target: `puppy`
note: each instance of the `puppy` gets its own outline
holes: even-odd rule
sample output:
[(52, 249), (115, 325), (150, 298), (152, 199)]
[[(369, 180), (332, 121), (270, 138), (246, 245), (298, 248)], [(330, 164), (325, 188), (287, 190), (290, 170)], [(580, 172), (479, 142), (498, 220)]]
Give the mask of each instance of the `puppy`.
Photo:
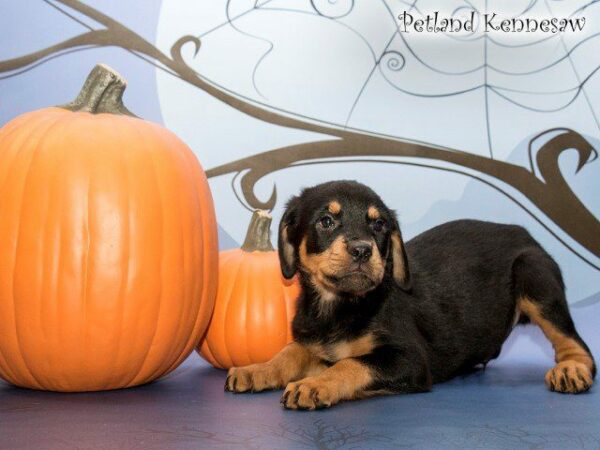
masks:
[(574, 327), (565, 298), (563, 280), (558, 265), (522, 227), (472, 220), (462, 220), (444, 224), (427, 231), (404, 244), (396, 216), (370, 188), (353, 181), (337, 181), (309, 188), (289, 201), (279, 229), (279, 254), (283, 275), (289, 279), (298, 272), (302, 288), (292, 326), (294, 340), (268, 363), (230, 369), (225, 386), (226, 391), (243, 392), (285, 388), (281, 403), (288, 409), (315, 409), (329, 407), (341, 401), (378, 395), (429, 391), (434, 383), (442, 382), (497, 357), (503, 343), (516, 323), (531, 322), (539, 326), (554, 348), (556, 364), (545, 376), (546, 385), (554, 392), (579, 393), (591, 388), (596, 370), (592, 355)]

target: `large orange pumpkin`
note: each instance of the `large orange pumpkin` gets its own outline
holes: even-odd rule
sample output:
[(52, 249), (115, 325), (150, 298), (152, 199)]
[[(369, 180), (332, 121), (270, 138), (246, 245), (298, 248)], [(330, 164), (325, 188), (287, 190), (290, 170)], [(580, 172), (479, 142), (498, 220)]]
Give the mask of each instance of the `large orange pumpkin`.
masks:
[(0, 376), (14, 385), (58, 391), (87, 391), (127, 387), (146, 383), (174, 369), (194, 349), (205, 330), (213, 308), (216, 293), (217, 245), (215, 213), (205, 174), (189, 148), (172, 133), (159, 126), (134, 117), (121, 103), (126, 81), (108, 67), (99, 65), (92, 71), (77, 99), (68, 105), (44, 109), (22, 115), (0, 129)]
[(295, 311), (295, 302), (300, 292), (298, 280), (287, 280), (282, 276), (277, 252), (273, 248), (269, 238), (271, 218), (265, 211), (255, 211), (252, 217), (245, 241), (241, 248), (221, 252), (219, 256), (219, 282), (214, 312), (205, 338), (199, 350), (202, 356), (216, 368), (226, 368), (268, 361), (291, 340), (291, 329), (290, 324)]

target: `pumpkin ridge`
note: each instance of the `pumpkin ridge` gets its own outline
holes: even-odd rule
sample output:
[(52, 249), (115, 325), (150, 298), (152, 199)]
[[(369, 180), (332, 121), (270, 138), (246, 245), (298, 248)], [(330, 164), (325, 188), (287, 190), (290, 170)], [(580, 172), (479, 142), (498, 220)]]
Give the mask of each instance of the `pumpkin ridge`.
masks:
[[(188, 311), (185, 315), (189, 317), (195, 317), (192, 327), (192, 332), (188, 336), (178, 358), (167, 368), (166, 373), (170, 372), (192, 353), (204, 335), (198, 332), (202, 326), (202, 321), (210, 321), (214, 308), (214, 302), (206, 301), (207, 297), (216, 295), (216, 281), (214, 292), (209, 292), (210, 276), (203, 268), (211, 265), (210, 261), (213, 257), (210, 252), (204, 251), (204, 239), (198, 241), (198, 232), (192, 227), (191, 231), (193, 252), (188, 255), (188, 264), (190, 272), (194, 270), (194, 264), (199, 263), (198, 271), (203, 275), (199, 277), (194, 277), (195, 283), (191, 290)], [(188, 176), (196, 181), (202, 173), (199, 162), (193, 153), (183, 153), (179, 152), (175, 155), (180, 163), (186, 167)], [(192, 193), (195, 201), (201, 202), (202, 197), (201, 191), (203, 185), (206, 189), (205, 195), (210, 201), (210, 205), (214, 208), (208, 183), (204, 177), (200, 176), (202, 183), (196, 182)], [(215, 226), (212, 222), (208, 216), (198, 211), (199, 217), (203, 225), (201, 230), (210, 230), (211, 242), (217, 241)], [(194, 303), (199, 303), (192, 301), (199, 296), (201, 300), (195, 310), (190, 312), (189, 308), (193, 308)], [(196, 244), (201, 245), (200, 253), (196, 254)], [(163, 139), (173, 139), (174, 135), (170, 134)], [(208, 307), (209, 311), (202, 311)]]
[[(225, 355), (228, 362), (227, 364), (220, 363), (224, 366), (230, 366), (234, 364), (233, 355), (229, 351), (229, 347), (227, 341), (227, 325), (229, 321), (229, 315), (231, 312), (232, 298), (238, 283), (238, 278), (241, 271), (243, 262), (241, 258), (231, 258), (232, 262), (236, 264), (235, 275), (232, 277), (233, 281), (227, 295), (223, 297), (219, 296), (219, 300), (222, 298), (226, 299), (226, 303), (223, 307), (224, 314), (223, 315), (224, 323), (219, 325), (223, 327), (223, 337), (222, 348), (225, 349)], [(231, 254), (233, 254), (239, 250), (231, 250)]]
[[(80, 201), (86, 205), (82, 208), (85, 212), (82, 218), (82, 226), (84, 233), (86, 245), (82, 252), (81, 259), (81, 266), (83, 270), (81, 293), (81, 301), (80, 312), (81, 316), (77, 322), (79, 325), (77, 332), (81, 334), (79, 337), (80, 349), (79, 354), (81, 371), (87, 376), (93, 371), (93, 364), (89, 359), (88, 355), (93, 354), (94, 349), (88, 349), (89, 345), (89, 331), (88, 320), (94, 321), (94, 317), (87, 312), (95, 304), (94, 298), (90, 303), (90, 297), (92, 297), (90, 290), (90, 267), (94, 258), (92, 257), (95, 248), (93, 236), (93, 229), (94, 215), (90, 205), (93, 201), (94, 196), (93, 185), (93, 180), (95, 173), (95, 169), (90, 169), (94, 162), (90, 159), (95, 155), (90, 154), (81, 162), (86, 165), (87, 173), (87, 177), (86, 190)], [(108, 389), (112, 384), (114, 374), (105, 370), (98, 374), (98, 379), (92, 388), (96, 389)], [(86, 121), (86, 127), (94, 127), (96, 123), (84, 115), (74, 120)], [(107, 131), (98, 127), (97, 132), (105, 133)], [(114, 133), (116, 129), (111, 129), (110, 132)]]
[[(21, 125), (23, 122), (27, 123), (28, 119), (34, 118), (42, 122), (50, 120), (49, 117), (44, 115), (39, 118), (37, 116), (39, 115), (32, 112), (26, 113), (11, 120), (2, 127), (0, 129), (0, 140), (6, 140), (13, 135), (21, 131)], [(39, 126), (39, 122), (34, 125)]]
[[(24, 132), (20, 125), (19, 118), (15, 119), (5, 126), (5, 128), (0, 128), (0, 142), (4, 140), (9, 141), (12, 147), (17, 147), (17, 149), (13, 151), (12, 161), (5, 166), (8, 166), (5, 175), (8, 176), (12, 171), (14, 164), (18, 159), (20, 152), (20, 148), (24, 146), (22, 145), (30, 139), (32, 134), (40, 129), (42, 125), (51, 121), (51, 117), (44, 116), (38, 119), (36, 117), (37, 123), (33, 126), (35, 127), (33, 131)], [(20, 138), (21, 143), (15, 144), (13, 138), (21, 133)], [(0, 179), (1, 184), (0, 188), (4, 187), (5, 180)], [(9, 126), (12, 126), (7, 130), (4, 129)], [(33, 113), (30, 113), (25, 116), (30, 114), (33, 115)]]
[[(163, 372), (175, 362), (180, 357), (175, 355), (181, 351), (174, 344), (163, 361), (162, 365), (156, 369), (154, 375)], [(164, 179), (162, 184), (161, 182), (161, 178), (156, 169), (157, 169), (156, 155), (154, 153), (151, 158), (152, 160), (152, 165), (157, 176), (157, 181), (161, 195), (161, 200), (164, 193)], [(183, 248), (177, 257), (181, 264), (183, 270), (185, 271), (185, 245), (179, 245)], [(179, 313), (177, 323), (184, 323), (183, 319), (185, 315), (184, 306), (183, 304), (179, 306)], [(178, 231), (176, 234), (180, 242), (183, 241), (183, 234), (180, 221), (178, 221)], [(176, 341), (178, 342), (182, 341), (180, 337), (183, 329), (185, 333), (185, 327), (177, 327), (175, 333), (177, 337)], [(180, 295), (185, 299), (183, 303), (187, 300), (186, 293), (186, 288), (185, 285)], [(176, 201), (178, 202), (178, 210), (181, 210), (181, 196), (178, 196)], [(168, 157), (173, 158), (172, 153), (170, 153)], [(164, 201), (160, 203), (164, 205)], [(163, 186), (161, 189), (161, 183)]]
[(242, 341), (245, 348), (244, 357), (249, 361), (245, 361), (243, 365), (247, 365), (251, 363), (250, 358), (250, 348), (248, 336), (252, 335), (251, 334), (250, 325), (250, 321), (248, 320), (250, 313), (250, 304), (249, 294), (251, 282), (254, 278), (255, 273), (254, 269), (254, 265), (249, 264), (245, 261), (247, 254), (243, 252), (242, 260), (242, 264), (247, 267), (250, 267), (248, 271), (252, 274), (252, 278), (247, 276), (243, 278), (244, 282), (244, 292), (242, 297), (245, 311), (245, 318), (244, 323), (245, 335)]
[[(248, 268), (244, 262), (245, 253), (242, 252), (237, 273), (234, 279), (234, 288), (231, 295), (228, 297), (227, 312), (227, 318), (225, 322), (225, 338), (226, 348), (230, 348), (232, 331), (241, 334), (233, 341), (241, 341), (245, 347), (245, 354), (247, 354), (247, 346), (246, 339), (247, 331), (246, 322), (247, 305), (246, 301), (247, 297), (247, 290)], [(231, 362), (235, 366), (247, 365), (245, 357), (241, 359), (236, 355), (231, 353)], [(230, 315), (241, 317), (240, 311), (243, 311), (243, 326), (237, 327), (239, 320), (229, 320)], [(235, 323), (236, 327), (231, 326), (231, 322)]]
[[(81, 202), (85, 201), (85, 206), (81, 209), (85, 210), (85, 216), (82, 216), (84, 233), (86, 244), (81, 256), (81, 266), (83, 269), (83, 274), (81, 282), (81, 302), (80, 311), (81, 317), (77, 322), (79, 325), (77, 332), (79, 334), (78, 341), (80, 345), (79, 356), (83, 374), (89, 372), (89, 363), (86, 356), (91, 353), (88, 350), (88, 333), (81, 333), (81, 330), (89, 330), (87, 323), (89, 319), (88, 315), (89, 299), (89, 272), (92, 249), (92, 240), (90, 226), (90, 200), (92, 181), (92, 173), (87, 172), (87, 184), (85, 194), (81, 196)], [(87, 117), (76, 117), (73, 123), (77, 124), (79, 120), (87, 122), (85, 127), (92, 126), (93, 122)], [(60, 295), (57, 304), (57, 308), (60, 312), (63, 309)], [(82, 359), (81, 355), (86, 355)], [(69, 117), (67, 113), (65, 117)], [(90, 162), (84, 161), (88, 164)]]
[[(151, 379), (157, 375), (162, 369), (163, 365), (157, 365), (154, 371), (141, 379), (137, 379), (144, 373), (145, 368), (148, 363), (148, 359), (154, 346), (157, 336), (161, 314), (164, 307), (164, 291), (163, 280), (164, 258), (164, 220), (163, 191), (161, 188), (154, 158), (150, 157), (147, 159), (148, 165), (148, 170), (152, 173), (151, 177), (158, 201), (159, 216), (161, 220), (159, 231), (160, 238), (155, 241), (160, 243), (158, 278), (158, 293), (157, 291), (158, 304), (153, 322), (154, 326), (152, 336), (149, 340), (144, 351), (144, 356), (140, 358), (140, 363), (137, 370), (132, 370), (132, 375), (126, 381), (125, 385), (130, 386), (139, 384), (147, 379)], [(141, 133), (134, 123), (129, 123), (131, 129), (140, 137), (145, 149), (153, 148), (152, 145), (148, 145), (149, 141), (144, 133)], [(152, 155), (153, 151), (148, 150), (148, 156)]]
[[(86, 191), (81, 200), (85, 201), (83, 223), (84, 234), (86, 244), (81, 257), (81, 266), (83, 269), (83, 274), (81, 284), (81, 316), (79, 321), (80, 329), (89, 330), (88, 324), (89, 316), (88, 312), (90, 300), (90, 285), (89, 281), (90, 275), (90, 266), (93, 259), (91, 255), (94, 251), (92, 232), (93, 211), (90, 208), (90, 198), (93, 197), (92, 190), (94, 171), (92, 170), (87, 172), (87, 182)], [(83, 373), (91, 372), (87, 356), (95, 349), (88, 349), (89, 332), (83, 332), (83, 339), (79, 340), (83, 349), (79, 354), (84, 356), (81, 361), (81, 365)], [(110, 374), (107, 378), (106, 373), (102, 373), (100, 377), (110, 380), (101, 386), (105, 388), (109, 386), (112, 380)], [(86, 159), (85, 164), (91, 164)], [(87, 123), (93, 123), (89, 119)], [(86, 120), (82, 117), (81, 120)]]
[[(42, 240), (42, 251), (41, 258), (43, 267), (42, 272), (40, 295), (42, 300), (40, 303), (40, 317), (46, 318), (41, 327), (45, 334), (54, 337), (48, 344), (51, 348), (46, 354), (47, 362), (50, 367), (57, 364), (54, 358), (60, 346), (58, 337), (59, 329), (56, 325), (44, 328), (44, 324), (56, 322), (55, 318), (60, 316), (55, 311), (52, 316), (52, 312), (45, 310), (45, 306), (57, 305), (59, 296), (57, 290), (52, 288), (54, 283), (57, 288), (59, 284), (55, 273), (60, 273), (56, 267), (60, 261), (60, 251), (51, 251), (50, 255), (55, 255), (56, 261), (50, 261), (48, 264), (48, 241), (60, 248), (61, 243), (60, 226), (56, 229), (55, 223), (60, 221), (60, 217), (50, 220), (52, 211), (60, 211), (62, 206), (62, 198), (58, 195), (53, 195), (56, 191), (57, 180), (61, 179), (58, 173), (53, 166), (52, 177), (48, 179), (47, 193), (48, 195), (48, 204), (43, 215), (44, 219), (40, 228), (46, 234)], [(60, 138), (56, 134), (52, 137), (59, 140), (59, 148), (64, 139), (64, 133), (61, 133)], [(52, 268), (54, 272), (47, 276), (47, 272), (48, 268)], [(44, 302), (43, 299), (51, 299), (53, 300)], [(53, 236), (58, 234), (57, 239)]]
[[(44, 116), (38, 119), (40, 122), (36, 123), (34, 130), (27, 133), (22, 133), (22, 137), (21, 142), (18, 143), (17, 147), (23, 147), (23, 144), (27, 142), (31, 137), (35, 131), (39, 131), (42, 125), (50, 122), (52, 118)], [(11, 162), (7, 164), (8, 167), (5, 175), (6, 177), (13, 172), (14, 168), (14, 164), (18, 161), (20, 154), (19, 148), (13, 152), (14, 154)], [(7, 140), (14, 137), (13, 135), (23, 131), (19, 126), (15, 126), (9, 131), (8, 135), (0, 134), (0, 140)], [(0, 187), (0, 191), (4, 189), (5, 179), (4, 182), (0, 181), (2, 184)], [(11, 141), (11, 144), (14, 145), (14, 142)], [(12, 120), (16, 121), (17, 119)]]
[[(253, 307), (248, 307), (246, 312), (259, 311), (264, 316), (267, 311), (271, 298), (269, 297), (270, 285), (264, 282), (257, 282), (257, 280), (264, 280), (264, 271), (267, 267), (268, 261), (266, 261), (268, 256), (266, 253), (261, 253), (259, 257), (262, 260), (260, 264), (252, 264), (248, 261), (254, 272), (248, 283), (252, 285), (251, 291), (255, 294), (248, 298), (247, 302), (254, 302)], [(264, 350), (265, 345), (254, 345), (254, 337), (258, 335), (271, 337), (269, 331), (264, 329), (272, 327), (264, 324), (262, 328), (256, 324), (254, 320), (248, 319), (247, 321), (248, 327), (252, 326), (252, 332), (247, 340), (249, 349), (248, 354), (252, 360), (261, 360), (260, 355)]]
[[(230, 298), (234, 288), (234, 283), (228, 283), (229, 290), (227, 295), (222, 295), (217, 292), (218, 300), (226, 299), (225, 305), (221, 306), (215, 302), (215, 306), (213, 314), (209, 322), (206, 332), (205, 342), (207, 347), (214, 356), (214, 359), (221, 368), (232, 365), (232, 358), (227, 349), (225, 336), (225, 332), (222, 333), (222, 340), (216, 343), (217, 336), (209, 336), (208, 332), (215, 317), (217, 309), (221, 310), (222, 314), (223, 323), (218, 324), (218, 328), (225, 329), (227, 320), (227, 310)], [(225, 268), (237, 264), (235, 271), (236, 277), (240, 268), (240, 262), (236, 257), (240, 249), (230, 249), (219, 253), (219, 265), (220, 271), (229, 275), (230, 270)], [(224, 352), (219, 352), (217, 348), (223, 348), (225, 355), (225, 362), (223, 362), (221, 355)]]
[[(272, 312), (274, 318), (273, 323), (281, 323), (286, 325), (279, 328), (274, 335), (274, 340), (276, 340), (278, 347), (283, 348), (287, 342), (288, 319), (289, 315), (287, 308), (287, 299), (285, 295), (285, 290), (283, 285), (279, 284), (278, 285), (272, 284), (270, 290), (270, 295), (271, 295), (281, 300), (281, 302), (273, 303)], [(280, 270), (278, 256), (269, 260), (264, 268), (276, 273)]]
[[(123, 327), (126, 303), (125, 299), (128, 288), (131, 259), (131, 226), (129, 214), (124, 214), (122, 230), (120, 234), (120, 261), (126, 261), (126, 264), (121, 263), (121, 276), (116, 301), (119, 314), (115, 326), (116, 333), (115, 338), (116, 344), (116, 351), (113, 352), (112, 367), (121, 367), (126, 364), (121, 364), (123, 346), (120, 344), (123, 338)], [(129, 212), (131, 201), (131, 177), (129, 165), (127, 163), (124, 152), (120, 152), (119, 164), (122, 171), (119, 175), (123, 176), (126, 194), (123, 196), (124, 204), (120, 203), (118, 208)], [(119, 136), (123, 141), (123, 130), (118, 129)], [(115, 132), (117, 129), (111, 127), (111, 131)]]
[[(194, 334), (190, 333), (186, 340), (186, 344), (179, 351), (175, 345), (172, 348), (160, 369), (164, 373), (169, 372), (171, 367), (175, 365), (181, 358), (181, 353), (185, 352), (189, 338)], [(196, 317), (197, 321), (199, 316), (197, 311), (195, 316), (187, 314), (184, 307), (186, 302), (189, 309), (189, 304), (193, 305), (193, 298), (190, 298), (189, 288), (185, 284), (182, 291), (182, 296), (184, 299), (184, 304), (180, 307), (178, 323), (184, 323), (184, 317)], [(186, 268), (190, 263), (186, 264), (187, 259), (186, 254), (187, 242), (184, 243), (184, 238), (186, 234), (184, 230), (184, 225), (182, 221), (179, 221), (179, 230), (178, 235), (181, 242), (185, 244), (180, 246), (182, 249), (180, 257), (182, 264), (182, 269), (184, 273), (183, 277), (185, 277)], [(164, 137), (159, 133), (157, 128), (152, 127), (152, 132), (161, 142), (166, 147), (171, 147), (165, 141)], [(178, 339), (177, 342), (181, 342), (181, 333), (188, 334), (185, 327), (177, 327), (176, 335)], [(178, 152), (169, 152), (169, 158), (172, 159), (180, 157)], [(181, 196), (177, 198), (178, 204), (178, 210), (183, 210), (181, 203)], [(156, 169), (156, 160), (152, 157), (153, 165)], [(179, 161), (174, 160), (174, 164), (180, 165)], [(159, 372), (158, 367), (155, 373)], [(191, 295), (193, 296), (193, 290)]]
[[(15, 337), (19, 356), (27, 373), (37, 386), (41, 388), (44, 386), (33, 372), (26, 359), (26, 355), (19, 336), (19, 321), (17, 311), (17, 302), (15, 296), (15, 275), (18, 262), (19, 244), (21, 238), (23, 222), (22, 218), (24, 199), (27, 192), (27, 187), (29, 183), (31, 169), (34, 159), (39, 156), (40, 151), (40, 147), (36, 146), (27, 165), (27, 170), (24, 171), (25, 176), (23, 182), (19, 210), (18, 223), (16, 227), (17, 231), (17, 235), (15, 245), (15, 254), (14, 258), (11, 278), (13, 281), (12, 293), (13, 315), (15, 319), (15, 324), (16, 330)], [(60, 116), (54, 119), (41, 134), (43, 138), (48, 135), (51, 129), (57, 126), (58, 123), (65, 119)]]
[[(214, 306), (214, 299), (216, 283), (211, 283), (210, 276), (203, 268), (212, 266), (213, 253), (206, 251), (209, 241), (211, 246), (216, 240), (216, 234), (215, 225), (209, 215), (201, 213), (204, 208), (202, 204), (202, 186), (204, 185), (206, 197), (210, 195), (209, 188), (198, 161), (191, 152), (187, 153), (178, 151), (169, 153), (173, 163), (180, 168), (185, 168), (187, 176), (194, 180), (192, 194), (194, 200), (199, 202), (202, 207), (198, 209), (197, 214), (202, 223), (201, 232), (209, 233), (209, 239), (198, 239), (198, 233), (193, 226), (190, 230), (194, 252), (190, 254), (181, 253), (183, 259), (188, 261), (188, 267), (191, 271), (195, 270), (203, 275), (199, 277), (194, 277), (194, 285), (185, 296), (188, 309), (180, 308), (180, 323), (184, 317), (195, 317), (194, 321), (183, 346), (177, 351), (177, 347), (173, 347), (161, 368), (163, 375), (169, 373), (181, 363), (194, 349), (204, 335), (198, 332), (203, 326), (208, 327), (202, 322), (209, 320)], [(157, 135), (166, 147), (171, 148), (171, 142), (176, 142), (176, 136), (169, 132), (165, 135), (161, 127), (154, 124), (150, 124)], [(185, 224), (181, 221), (180, 226), (182, 243), (185, 236)], [(179, 327), (177, 337), (185, 332), (185, 327)], [(189, 308), (193, 308), (196, 303), (198, 305), (191, 315)], [(211, 196), (209, 207), (214, 209)], [(208, 318), (205, 317), (207, 308), (209, 313)], [(200, 247), (196, 252), (196, 243)], [(183, 245), (184, 250), (189, 245)], [(196, 269), (195, 264), (200, 264)], [(195, 300), (198, 296), (200, 301)]]
[[(7, 164), (8, 167), (6, 173), (7, 179), (10, 174), (14, 172), (14, 166), (18, 159), (21, 152), (20, 150), (28, 140), (23, 132), (23, 137), (14, 152), (13, 158), (11, 162)], [(2, 346), (0, 346), (0, 356), (4, 362), (2, 365), (2, 372), (9, 375), (12, 379), (16, 380), (19, 378), (8, 362), (2, 350)], [(43, 115), (40, 122), (36, 123), (33, 131), (39, 132), (41, 125), (45, 124), (51, 120)], [(20, 122), (17, 117), (13, 122), (19, 121), (10, 131), (12, 135), (22, 131), (19, 126), (21, 121)], [(14, 284), (11, 292), (13, 296), (13, 316), (15, 324), (17, 328), (17, 319), (15, 310), (14, 293)], [(14, 259), (16, 260), (16, 248), (18, 242), (15, 245), (15, 255)], [(23, 366), (25, 366), (25, 362), (21, 356)], [(0, 135), (4, 140), (8, 137)], [(4, 186), (1, 186), (1, 190), (4, 190)], [(3, 185), (7, 182), (5, 179)], [(25, 186), (25, 180), (22, 185)], [(27, 367), (25, 371), (29, 371)], [(32, 131), (30, 134), (34, 134)]]
[[(46, 353), (47, 363), (51, 366), (56, 363), (55, 358), (58, 353), (55, 351), (56, 347), (56, 342), (60, 340), (55, 335), (59, 332), (57, 327), (49, 326), (53, 333), (47, 333), (52, 342), (45, 341), (45, 345), (50, 346), (50, 351)], [(60, 296), (55, 292), (51, 293), (46, 297), (43, 289), (41, 289), (40, 314), (41, 317), (48, 317), (44, 312), (44, 303), (43, 298), (49, 298), (48, 302), (56, 312), (60, 301)], [(52, 180), (49, 184), (48, 189), (48, 197), (50, 201), (59, 198), (52, 195), (53, 187), (59, 177), (57, 173), (54, 173)], [(49, 222), (50, 211), (53, 209), (48, 207), (44, 214), (45, 220), (40, 232), (47, 232), (48, 228), (52, 228)], [(42, 243), (42, 260), (45, 265), (47, 246)], [(54, 282), (58, 286), (56, 279), (52, 273), (51, 280), (51, 284)], [(45, 278), (43, 275), (40, 285), (43, 286)], [(61, 135), (61, 142), (64, 138), (64, 131)], [(60, 241), (50, 240), (57, 242), (60, 248)], [(45, 140), (43, 145), (48, 145)], [(57, 139), (56, 134), (52, 138)], [(48, 242), (44, 238), (43, 243)], [(58, 252), (58, 258), (60, 258), (60, 252)], [(55, 312), (54, 316), (60, 315)], [(59, 228), (59, 239), (61, 238)], [(45, 274), (45, 269), (41, 272)], [(45, 327), (41, 324), (42, 329)], [(54, 146), (49, 146), (53, 149)]]
[[(183, 337), (185, 343), (180, 349), (176, 346), (172, 346), (171, 350), (165, 358), (162, 365), (156, 369), (155, 374), (160, 373), (165, 374), (170, 372), (170, 368), (176, 365), (181, 358), (182, 353), (186, 351), (187, 342), (192, 334)], [(198, 319), (198, 314), (194, 315), (190, 314), (188, 310), (194, 304), (193, 297), (193, 289), (183, 284), (181, 295), (183, 302), (179, 309), (178, 323), (186, 323), (188, 317), (195, 317)], [(187, 271), (189, 267), (189, 256), (186, 252), (189, 243), (185, 241), (185, 225), (181, 217), (178, 221), (178, 239), (181, 244), (181, 252), (179, 252), (178, 258), (181, 264), (181, 269), (183, 273), (181, 277), (185, 279)], [(177, 195), (180, 200), (183, 196), (182, 185), (180, 182), (180, 177), (178, 177), (177, 191)], [(177, 342), (181, 342), (182, 338), (181, 334), (184, 327), (178, 327), (175, 332)], [(153, 127), (152, 131), (163, 143), (167, 147), (162, 135), (161, 137)], [(179, 156), (177, 152), (169, 152), (169, 158), (173, 159)], [(156, 159), (152, 157), (154, 168), (157, 164)], [(178, 168), (181, 162), (176, 161)]]
[[(26, 177), (23, 184), (23, 190), (22, 205), (25, 203), (25, 195), (31, 190), (31, 173), (33, 168), (34, 160), (44, 159), (43, 158), (48, 146), (50, 151), (53, 151), (53, 146), (49, 146), (47, 142), (48, 136), (55, 138), (55, 128), (61, 128), (60, 125), (64, 125), (68, 118), (64, 115), (55, 115), (55, 120), (36, 140), (36, 144), (26, 172)], [(35, 373), (35, 369), (31, 368), (24, 357), (29, 372), (39, 385), (40, 390), (50, 386), (56, 386), (60, 387), (60, 381), (55, 381), (54, 384), (41, 383)], [(23, 211), (23, 206), (21, 205), (18, 231), (18, 240), (24, 234), (21, 227)], [(43, 291), (41, 288), (39, 294), (40, 295), (39, 310), (39, 317), (42, 317), (43, 297)], [(21, 354), (26, 354), (23, 349), (21, 340), (19, 338), (19, 350)], [(45, 272), (42, 268), (41, 275), (41, 282), (44, 278)], [(13, 286), (16, 279), (13, 274)], [(42, 243), (42, 255), (44, 251), (44, 246)], [(15, 257), (15, 270), (17, 263)], [(16, 249), (18, 249), (18, 244), (16, 244)], [(14, 296), (14, 288), (13, 293)]]
[[(28, 140), (35, 131), (38, 131), (42, 124), (46, 123), (54, 119), (54, 116), (45, 114), (39, 114), (40, 111), (26, 113), (11, 120), (0, 129), (0, 140), (9, 140), (8, 138), (14, 137), (13, 135), (23, 131), (23, 123), (27, 124), (31, 120), (35, 119), (34, 129), (32, 130), (28, 129), (27, 132), (23, 132), (23, 137), (22, 141)], [(19, 146), (22, 146), (23, 142), (19, 142)], [(14, 145), (12, 141), (9, 144)], [(43, 112), (50, 108), (46, 108)]]
[[(202, 290), (198, 288), (198, 284), (206, 285), (201, 277), (194, 277), (194, 285), (186, 286), (187, 292), (187, 302), (186, 309), (183, 315), (187, 317), (195, 317), (191, 330), (183, 340), (184, 344), (179, 352), (179, 356), (175, 359), (175, 363), (167, 367), (167, 373), (181, 361), (191, 354), (197, 344), (200, 337), (197, 331), (198, 327), (198, 322), (203, 318), (199, 311), (203, 303), (194, 302), (195, 296), (202, 296)], [(205, 264), (204, 260), (196, 257), (195, 253), (196, 249), (197, 233), (193, 228), (193, 224), (187, 223), (181, 220), (182, 236), (182, 242), (186, 236), (191, 235), (191, 242), (186, 241), (183, 246), (183, 252), (184, 270), (190, 273), (194, 273), (196, 263), (200, 264), (199, 273), (204, 273), (203, 268)], [(186, 175), (191, 179), (195, 179), (194, 174), (196, 167), (184, 154), (177, 152), (174, 156), (177, 158), (178, 164), (186, 167)], [(191, 194), (195, 201), (201, 198), (197, 191), (199, 186), (194, 185), (193, 192), (187, 194)], [(185, 232), (190, 227), (189, 233)], [(186, 196), (186, 203), (189, 201)], [(162, 138), (166, 141), (166, 136)]]
[[(126, 301), (125, 300), (128, 288), (131, 265), (132, 242), (131, 235), (132, 231), (131, 226), (130, 214), (125, 214), (126, 217), (123, 234), (126, 240), (126, 245), (122, 246), (124, 252), (121, 256), (122, 259), (127, 261), (123, 268), (122, 275), (122, 280), (118, 295), (120, 307), (119, 324), (119, 334), (118, 339), (121, 340), (123, 332), (123, 325), (125, 313)], [(122, 154), (121, 160), (126, 176), (126, 192), (124, 210), (130, 211), (130, 206), (132, 203), (130, 187), (132, 183), (132, 178), (129, 166)], [(119, 344), (119, 351), (122, 347)]]
[[(92, 174), (88, 174), (87, 189), (85, 194), (83, 197), (86, 203), (85, 208), (86, 212), (84, 222), (84, 226), (86, 243), (84, 252), (82, 259), (83, 272), (82, 287), (82, 315), (81, 322), (85, 330), (89, 330), (87, 325), (88, 317), (88, 304), (90, 295), (89, 291), (90, 287), (88, 282), (90, 267), (92, 248), (92, 241), (90, 225), (90, 202), (91, 180)], [(89, 335), (89, 333), (84, 333), (83, 346), (87, 354)], [(84, 366), (84, 370), (88, 369)]]

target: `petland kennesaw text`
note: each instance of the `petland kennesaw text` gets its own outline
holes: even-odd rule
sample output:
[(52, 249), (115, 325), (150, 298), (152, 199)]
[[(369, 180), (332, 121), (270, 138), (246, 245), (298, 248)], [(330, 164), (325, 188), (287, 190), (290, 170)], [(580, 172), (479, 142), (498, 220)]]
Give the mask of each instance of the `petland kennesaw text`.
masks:
[[(502, 19), (497, 13), (486, 13), (482, 15), (485, 32), (504, 32), (508, 33), (529, 32), (557, 33), (562, 32), (578, 32), (584, 29), (586, 22), (586, 18), (506, 18)], [(462, 17), (441, 17), (438, 11), (418, 19), (406, 11), (397, 16), (400, 22), (399, 31), (406, 33), (413, 31), (417, 32), (442, 33), (455, 32), (453, 33), (466, 32), (471, 33), (478, 30), (479, 24), (479, 15), (474, 11)]]

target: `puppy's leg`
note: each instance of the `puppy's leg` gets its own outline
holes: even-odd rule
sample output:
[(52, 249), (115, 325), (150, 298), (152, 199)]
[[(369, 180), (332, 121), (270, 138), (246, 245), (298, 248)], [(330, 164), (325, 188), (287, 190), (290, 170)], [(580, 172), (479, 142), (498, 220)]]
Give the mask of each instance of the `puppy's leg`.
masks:
[(431, 378), (428, 370), (418, 350), (408, 351), (402, 351), (384, 346), (367, 355), (355, 358), (348, 358), (339, 361), (316, 376), (305, 378), (299, 381), (288, 384), (282, 397), (281, 402), (286, 409), (307, 409), (311, 410), (329, 407), (341, 401), (363, 398), (378, 395), (428, 391), (431, 387)]
[(244, 367), (234, 367), (229, 370), (225, 385), (225, 390), (238, 393), (250, 391), (255, 392), (266, 390), (282, 388), (290, 382), (319, 372), (326, 367), (303, 346), (293, 341), (266, 363), (249, 365)]
[(586, 391), (591, 387), (596, 371), (594, 360), (587, 346), (578, 334), (573, 323), (564, 294), (564, 286), (558, 265), (542, 250), (535, 248), (526, 251), (517, 258), (514, 265), (515, 288), (518, 312), (540, 327), (548, 340), (552, 343), (555, 353), (556, 366), (548, 371), (545, 378), (546, 384), (550, 390), (565, 393), (578, 393)]

